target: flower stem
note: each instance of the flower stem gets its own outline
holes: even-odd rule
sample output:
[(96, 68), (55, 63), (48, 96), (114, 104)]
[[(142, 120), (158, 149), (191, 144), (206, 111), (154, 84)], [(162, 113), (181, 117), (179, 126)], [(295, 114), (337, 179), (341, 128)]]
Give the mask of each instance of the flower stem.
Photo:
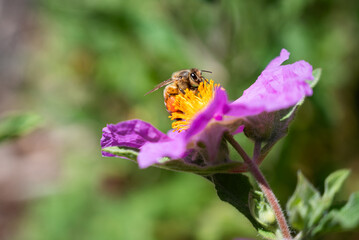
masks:
[[(259, 166), (263, 161), (268, 154), (269, 152), (277, 141), (278, 140), (273, 140), (265, 145), (260, 149), (258, 151), (260, 154), (253, 158), (255, 162), (255, 164)], [(248, 172), (248, 167), (246, 163), (245, 165), (237, 167), (238, 168), (232, 169), (231, 173), (241, 173)], [(246, 154), (243, 150), (243, 152), (241, 155), (243, 159), (245, 158), (242, 156), (242, 154)]]
[(261, 142), (255, 142), (254, 153), (253, 161), (244, 150), (233, 137), (231, 134), (227, 133), (225, 136), (226, 138), (243, 159), (248, 166), (249, 170), (256, 180), (259, 186), (266, 197), (274, 212), (280, 229), (283, 237), (286, 240), (291, 240), (292, 238), (289, 228), (280, 205), (264, 176), (255, 162), (256, 162), (256, 158), (260, 157), (261, 146)]

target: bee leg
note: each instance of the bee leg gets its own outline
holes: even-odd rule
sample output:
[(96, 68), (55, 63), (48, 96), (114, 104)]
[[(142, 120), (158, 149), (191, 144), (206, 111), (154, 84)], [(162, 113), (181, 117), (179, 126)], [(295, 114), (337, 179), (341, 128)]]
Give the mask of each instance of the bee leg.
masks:
[(185, 92), (182, 88), (178, 87), (181, 92), (181, 93), (185, 94)]
[(209, 82), (206, 78), (202, 77), (202, 79), (204, 79), (209, 85)]

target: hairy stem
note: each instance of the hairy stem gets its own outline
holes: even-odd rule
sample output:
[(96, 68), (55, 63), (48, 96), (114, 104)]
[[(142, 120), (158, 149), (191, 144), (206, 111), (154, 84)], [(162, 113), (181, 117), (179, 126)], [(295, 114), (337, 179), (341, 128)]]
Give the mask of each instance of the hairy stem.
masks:
[(261, 142), (255, 142), (254, 152), (254, 156), (253, 161), (244, 150), (233, 137), (233, 136), (228, 133), (225, 136), (228, 141), (234, 148), (239, 154), (247, 165), (249, 170), (256, 180), (259, 186), (266, 197), (274, 212), (280, 229), (283, 237), (286, 240), (293, 240), (287, 223), (282, 210), (278, 202), (278, 201), (270, 187), (264, 176), (256, 163), (256, 159), (261, 156)]
[[(263, 146), (263, 148), (262, 148), (257, 151), (254, 152), (256, 153), (260, 153), (256, 155), (258, 156), (253, 157), (255, 164), (259, 166), (263, 161), (268, 154), (269, 152), (277, 141), (274, 140), (270, 142)], [(241, 166), (231, 170), (232, 173), (241, 173), (248, 172), (248, 167), (246, 163), (243, 163), (246, 165)], [(246, 154), (244, 151), (240, 153), (241, 156), (244, 160), (244, 156), (242, 156)]]

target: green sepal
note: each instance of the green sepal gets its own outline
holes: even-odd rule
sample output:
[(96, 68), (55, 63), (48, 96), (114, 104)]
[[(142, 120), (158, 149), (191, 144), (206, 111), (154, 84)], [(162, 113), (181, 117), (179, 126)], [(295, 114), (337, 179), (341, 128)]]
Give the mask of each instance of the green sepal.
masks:
[[(152, 166), (168, 170), (195, 173), (201, 175), (208, 175), (216, 173), (226, 173), (230, 172), (234, 169), (237, 169), (243, 167), (243, 163), (237, 162), (230, 162), (218, 164), (219, 165), (200, 166), (193, 164), (187, 163), (182, 160), (173, 160), (169, 158), (165, 157), (160, 160), (160, 164), (156, 164), (152, 165)], [(124, 147), (119, 147), (115, 146), (113, 147), (107, 147), (102, 149), (102, 151), (121, 157), (128, 159), (132, 161), (137, 162), (137, 158), (139, 151), (136, 149)]]
[(137, 162), (138, 150), (136, 149), (124, 147), (120, 147), (114, 146), (112, 147), (107, 147), (102, 149), (103, 152), (105, 152), (118, 156), (128, 159), (132, 161)]
[[(313, 88), (316, 86), (320, 79), (322, 70), (321, 68), (318, 68), (313, 70), (312, 74), (314, 78), (314, 80), (310, 81), (308, 81), (308, 83), (312, 89)], [(289, 109), (287, 114), (284, 115), (281, 119), (281, 121), (285, 120), (292, 116), (295, 112), (304, 102), (304, 99), (306, 98), (302, 98), (296, 105)]]
[(319, 81), (321, 76), (322, 70), (321, 68), (318, 68), (314, 69), (312, 73), (314, 78), (314, 80), (310, 81), (309, 82), (310, 87), (313, 88), (316, 86)]
[(302, 98), (295, 106), (290, 108), (286, 114), (279, 120), (282, 121), (283, 121), (291, 117), (292, 117), (295, 112), (299, 107), (300, 106), (304, 103), (304, 99), (306, 98)]

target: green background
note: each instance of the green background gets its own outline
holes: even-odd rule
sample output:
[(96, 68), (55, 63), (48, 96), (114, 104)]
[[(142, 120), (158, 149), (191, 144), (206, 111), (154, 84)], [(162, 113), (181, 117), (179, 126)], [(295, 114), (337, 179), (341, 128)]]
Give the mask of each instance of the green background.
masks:
[[(278, 143), (261, 167), (283, 207), (294, 190), (296, 182), (296, 172), (300, 169), (317, 188), (322, 189), (324, 177), (338, 168), (351, 168), (352, 173), (340, 197), (345, 200), (351, 192), (359, 190), (359, 1), (309, 0), (255, 1), (217, 0), (170, 1), (160, 0), (62, 0), (5, 0), (1, 2), (0, 47), (0, 114), (4, 116), (11, 112), (32, 112), (41, 118), (41, 124), (33, 131), (0, 143), (0, 239), (33, 240), (118, 240), (217, 240), (244, 237), (257, 238), (256, 231), (234, 208), (218, 199), (212, 185), (202, 177), (152, 168), (141, 170), (133, 163), (120, 159), (102, 158), (100, 151), (101, 130), (106, 124), (137, 118), (147, 121), (163, 131), (169, 131), (171, 123), (163, 104), (162, 90), (144, 97), (155, 85), (169, 78), (173, 71), (194, 67), (213, 71), (205, 75), (225, 87), (231, 100), (235, 100), (252, 84), (271, 59), (279, 55), (281, 49), (285, 48), (291, 53), (290, 62), (304, 59), (317, 68), (322, 68), (322, 78), (314, 90), (314, 95), (305, 101), (290, 128), (289, 135)], [(358, 232), (325, 235), (322, 239), (359, 239)], [(253, 146), (242, 135), (239, 140), (249, 151)]]

